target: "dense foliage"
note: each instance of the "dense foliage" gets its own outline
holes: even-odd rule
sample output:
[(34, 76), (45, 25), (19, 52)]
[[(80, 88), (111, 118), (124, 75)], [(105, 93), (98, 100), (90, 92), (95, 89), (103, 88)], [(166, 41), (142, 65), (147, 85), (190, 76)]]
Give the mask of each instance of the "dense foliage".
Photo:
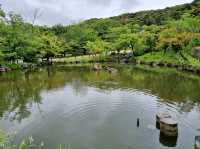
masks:
[(0, 59), (1, 61), (12, 62), (16, 62), (20, 60), (22, 60), (28, 62), (36, 62), (41, 58), (48, 59), (55, 56), (62, 51), (62, 46), (66, 45), (65, 44), (65, 43), (52, 33), (38, 26), (33, 26), (32, 24), (26, 23), (23, 20), (19, 15), (14, 13), (15, 12), (10, 12), (9, 14), (5, 14), (2, 9), (1, 11), (0, 26)]
[(156, 10), (144, 11), (136, 13), (125, 14), (115, 17), (103, 19), (93, 19), (82, 22), (78, 24), (68, 26), (56, 25), (52, 27), (46, 27), (36, 26), (29, 23), (25, 23), (20, 16), (12, 12), (7, 14), (0, 8), (0, 63), (10, 62), (15, 63), (20, 61), (29, 62), (37, 62), (43, 60), (49, 61), (53, 58), (57, 58), (73, 56), (102, 54), (107, 55), (111, 55), (111, 53), (132, 53), (133, 57), (137, 59), (155, 61), (168, 61), (178, 63), (182, 63), (200, 65), (198, 60), (195, 59), (193, 53), (193, 47), (200, 45), (200, 4), (199, 0), (195, 0), (190, 4), (186, 4), (160, 10)]

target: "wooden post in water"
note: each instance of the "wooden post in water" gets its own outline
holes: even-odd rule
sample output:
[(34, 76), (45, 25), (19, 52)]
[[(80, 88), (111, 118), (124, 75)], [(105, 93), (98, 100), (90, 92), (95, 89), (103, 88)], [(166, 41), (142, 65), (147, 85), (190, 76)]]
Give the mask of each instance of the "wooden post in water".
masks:
[(137, 126), (139, 129), (140, 125), (140, 121), (138, 117), (137, 119)]
[(160, 132), (167, 136), (172, 137), (178, 136), (178, 123), (174, 120), (171, 118), (163, 118), (161, 119), (160, 120)]
[(160, 132), (160, 135), (159, 140), (162, 145), (168, 147), (176, 147), (177, 145), (178, 136), (173, 137), (169, 136), (171, 137), (164, 135), (164, 134)]
[(160, 129), (160, 120), (163, 118), (171, 118), (171, 115), (169, 113), (163, 112), (159, 112), (156, 116), (156, 128), (159, 129)]
[(196, 136), (195, 139), (195, 149), (200, 149), (200, 136)]

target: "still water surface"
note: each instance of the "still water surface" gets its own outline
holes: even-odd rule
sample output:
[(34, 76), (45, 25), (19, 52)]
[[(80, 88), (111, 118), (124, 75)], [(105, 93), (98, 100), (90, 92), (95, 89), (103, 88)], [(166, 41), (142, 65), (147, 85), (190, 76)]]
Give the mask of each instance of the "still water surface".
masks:
[[(105, 71), (97, 72), (92, 71), (88, 66), (77, 67), (72, 66), (52, 67), (27, 72), (13, 72), (0, 75), (0, 128), (10, 133), (17, 132), (13, 139), (13, 143), (18, 143), (28, 136), (33, 136), (37, 142), (43, 141), (47, 149), (55, 149), (60, 144), (66, 144), (70, 146), (70, 149), (167, 149), (171, 148), (180, 149), (194, 149), (194, 139), (195, 135), (200, 135), (200, 131), (196, 130), (200, 128), (200, 77), (182, 73), (169, 69), (161, 69), (141, 68), (130, 66), (122, 66), (118, 67), (118, 73), (111, 74)], [(179, 135), (177, 139), (170, 139), (160, 136), (159, 130), (155, 129), (155, 116), (158, 111), (167, 111), (173, 115), (179, 122)], [(137, 118), (140, 118), (140, 127), (137, 129)]]

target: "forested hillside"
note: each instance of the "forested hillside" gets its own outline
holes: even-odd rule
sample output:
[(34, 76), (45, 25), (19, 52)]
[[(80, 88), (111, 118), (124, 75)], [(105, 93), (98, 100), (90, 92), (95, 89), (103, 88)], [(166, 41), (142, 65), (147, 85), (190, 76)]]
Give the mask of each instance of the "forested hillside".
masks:
[(43, 59), (48, 61), (52, 58), (60, 58), (72, 56), (87, 55), (103, 55), (108, 57), (114, 52), (118, 54), (122, 53), (132, 53), (132, 59), (136, 59), (146, 61), (161, 61), (171, 63), (184, 64), (200, 66), (199, 60), (195, 58), (193, 47), (200, 46), (200, 4), (199, 0), (196, 0), (190, 4), (186, 4), (160, 10), (154, 10), (125, 14), (119, 16), (103, 19), (93, 19), (81, 22), (70, 26), (56, 25), (52, 27), (41, 26), (37, 26), (33, 24), (24, 22), (21, 16), (12, 12), (7, 14), (0, 8), (0, 63), (16, 63), (20, 61), (27, 62), (37, 62)]

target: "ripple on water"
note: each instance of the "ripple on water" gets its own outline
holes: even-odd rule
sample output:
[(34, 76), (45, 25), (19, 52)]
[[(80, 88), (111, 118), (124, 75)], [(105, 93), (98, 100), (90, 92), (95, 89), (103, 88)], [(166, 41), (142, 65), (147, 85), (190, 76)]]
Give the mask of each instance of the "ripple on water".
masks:
[[(121, 93), (119, 97), (113, 96), (112, 98), (112, 93), (108, 95), (103, 94), (102, 92), (101, 95), (94, 99), (88, 99), (85, 101), (77, 103), (79, 104), (70, 105), (68, 110), (67, 108), (63, 113), (59, 114), (61, 118), (67, 119), (80, 120), (84, 120), (90, 117), (95, 116), (107, 115), (108, 116), (118, 112), (123, 113), (121, 112), (126, 112), (139, 113), (138, 115), (142, 115), (140, 113), (142, 112), (151, 113), (155, 113), (156, 109), (158, 108), (156, 103), (154, 99), (152, 101), (152, 97), (155, 98), (155, 97), (148, 95), (150, 94), (140, 92), (136, 90), (131, 90), (127, 91), (121, 91)], [(145, 95), (145, 97), (144, 98), (140, 98), (141, 94)]]

